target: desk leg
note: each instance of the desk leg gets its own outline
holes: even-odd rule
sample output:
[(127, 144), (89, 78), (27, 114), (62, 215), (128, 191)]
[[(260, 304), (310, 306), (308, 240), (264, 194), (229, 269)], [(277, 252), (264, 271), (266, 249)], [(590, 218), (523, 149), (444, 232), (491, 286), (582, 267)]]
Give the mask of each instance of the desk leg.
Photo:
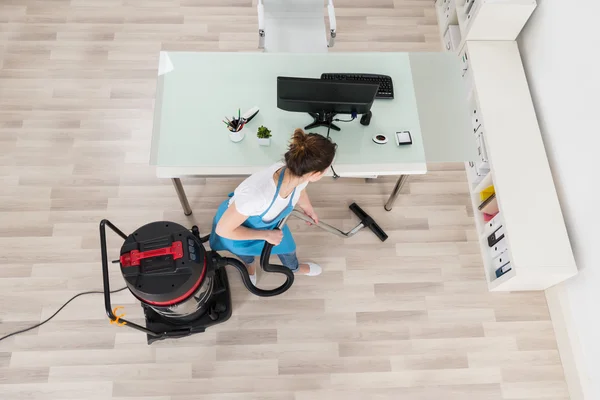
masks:
[(188, 216), (192, 214), (192, 210), (190, 206), (186, 195), (182, 184), (180, 178), (171, 178), (172, 182), (174, 186), (182, 207), (185, 215)]
[(396, 184), (387, 202), (384, 207), (386, 211), (391, 211), (394, 204), (402, 188), (408, 179), (408, 175), (401, 175), (398, 179)]

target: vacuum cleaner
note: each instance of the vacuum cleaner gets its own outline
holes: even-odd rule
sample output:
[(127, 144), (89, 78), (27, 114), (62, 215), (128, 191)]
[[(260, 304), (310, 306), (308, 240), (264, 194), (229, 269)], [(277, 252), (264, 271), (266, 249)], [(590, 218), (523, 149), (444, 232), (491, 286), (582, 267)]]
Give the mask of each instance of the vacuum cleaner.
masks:
[[(203, 332), (209, 327), (227, 321), (232, 313), (231, 291), (225, 266), (230, 265), (239, 270), (244, 285), (253, 294), (264, 297), (275, 296), (283, 293), (291, 287), (294, 281), (294, 273), (284, 266), (269, 263), (273, 244), (265, 242), (260, 258), (260, 264), (263, 270), (270, 273), (279, 273), (285, 276), (285, 282), (277, 288), (267, 290), (256, 287), (251, 281), (245, 265), (235, 258), (223, 257), (214, 251), (207, 251), (204, 246), (210, 236), (201, 237), (197, 225), (190, 229), (176, 223), (167, 221), (152, 222), (141, 227), (128, 236), (109, 221), (105, 219), (100, 222), (100, 237), (105, 310), (112, 324), (129, 327), (146, 333), (148, 345), (162, 339), (183, 337)], [(106, 233), (107, 226), (124, 240), (119, 259), (112, 262), (120, 264), (121, 273), (131, 294), (141, 303), (145, 319), (144, 326), (123, 318), (122, 314), (117, 315), (120, 307), (112, 308)], [(385, 232), (355, 203), (349, 207), (362, 221), (348, 233), (322, 222), (317, 223), (295, 210), (291, 214), (341, 237), (351, 237), (364, 227), (368, 227), (384, 242), (387, 238)], [(279, 226), (286, 224), (284, 219)]]

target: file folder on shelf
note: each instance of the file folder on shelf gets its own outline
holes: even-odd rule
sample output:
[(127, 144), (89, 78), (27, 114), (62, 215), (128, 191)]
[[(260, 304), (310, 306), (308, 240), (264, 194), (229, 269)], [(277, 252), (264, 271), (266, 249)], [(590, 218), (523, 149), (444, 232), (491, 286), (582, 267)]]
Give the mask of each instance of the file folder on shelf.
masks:
[(497, 214), (499, 211), (497, 199), (495, 193), (491, 195), (484, 201), (478, 206), (478, 208), (481, 212), (493, 215)]
[(483, 201), (487, 200), (488, 198), (494, 194), (495, 194), (495, 190), (493, 185), (490, 186), (484, 189), (480, 192), (480, 200)]
[(468, 13), (475, 2), (475, 0), (466, 0), (465, 3), (464, 10), (465, 14), (469, 14)]
[(495, 273), (497, 279), (498, 278), (500, 277), (511, 270), (512, 268), (510, 262), (497, 269), (496, 269)]
[(476, 165), (475, 162), (471, 161), (469, 162), (468, 163), (468, 172), (471, 176), (471, 181), (473, 185), (476, 185), (480, 183), (490, 171), (489, 170), (485, 171), (486, 170), (480, 171), (478, 170)]
[(482, 127), (481, 129), (480, 127), (479, 132), (479, 133), (477, 137), (477, 148), (479, 160), (480, 164), (479, 163), (479, 168), (490, 169), (488, 157), (485, 142), (484, 136)]
[(498, 229), (488, 236), (487, 240), (488, 242), (488, 246), (491, 247), (495, 245), (497, 243), (504, 238), (504, 227), (501, 225)]

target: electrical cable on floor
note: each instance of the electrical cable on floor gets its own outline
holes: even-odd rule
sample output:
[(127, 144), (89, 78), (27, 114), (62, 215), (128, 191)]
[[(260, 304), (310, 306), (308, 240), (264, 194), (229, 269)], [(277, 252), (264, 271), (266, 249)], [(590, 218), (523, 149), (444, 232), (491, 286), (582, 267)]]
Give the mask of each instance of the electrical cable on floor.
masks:
[[(72, 297), (66, 302), (52, 315), (45, 320), (37, 324), (27, 328), (17, 331), (13, 332), (2, 337), (0, 337), (0, 341), (8, 338), (12, 336), (26, 332), (41, 326), (49, 321), (53, 318), (62, 310), (73, 300), (80, 296), (90, 294), (103, 294), (105, 291), (89, 291), (83, 292), (77, 294)], [(127, 289), (127, 286), (119, 289), (111, 291), (110, 293), (116, 293)]]

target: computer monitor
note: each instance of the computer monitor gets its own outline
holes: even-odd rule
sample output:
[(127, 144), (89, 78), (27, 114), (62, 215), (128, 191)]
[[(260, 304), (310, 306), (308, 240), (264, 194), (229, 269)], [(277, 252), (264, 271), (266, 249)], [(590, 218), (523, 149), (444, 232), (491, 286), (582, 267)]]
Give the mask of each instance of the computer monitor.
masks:
[(330, 81), (318, 79), (290, 77), (277, 77), (277, 107), (287, 111), (308, 113), (316, 120), (304, 128), (308, 130), (320, 126), (325, 126), (338, 131), (341, 129), (332, 123), (335, 114), (365, 114), (369, 113), (378, 89), (379, 84), (348, 82)]

